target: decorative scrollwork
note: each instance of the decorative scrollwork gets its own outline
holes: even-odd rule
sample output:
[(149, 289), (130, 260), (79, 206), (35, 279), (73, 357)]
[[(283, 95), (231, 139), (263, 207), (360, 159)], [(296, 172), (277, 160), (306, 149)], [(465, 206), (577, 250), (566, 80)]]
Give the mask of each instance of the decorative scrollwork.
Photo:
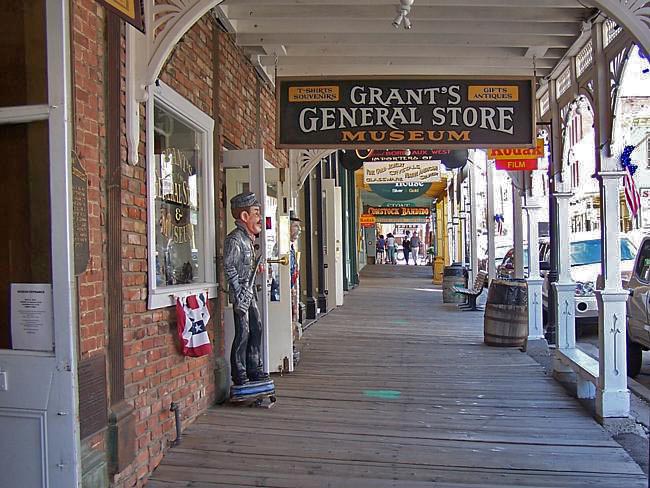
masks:
[(611, 58), (609, 62), (610, 99), (611, 107), (613, 109), (616, 100), (617, 92), (619, 86), (626, 60), (628, 58), (630, 51), (630, 46), (629, 46), (622, 49)]
[(138, 164), (138, 145), (140, 141), (140, 103), (146, 101), (147, 95), (146, 89), (156, 81), (165, 62), (180, 39), (199, 19), (213, 8), (220, 4), (224, 0), (145, 0), (145, 25), (146, 33), (142, 34), (129, 27), (127, 35), (127, 48), (129, 53), (127, 65), (127, 129), (128, 159), (131, 164)]
[(647, 0), (598, 0), (591, 2), (597, 7), (608, 14), (609, 17), (614, 20), (627, 32), (648, 52), (650, 52), (650, 2)]
[(296, 181), (297, 188), (300, 188), (309, 174), (318, 163), (323, 159), (337, 151), (333, 149), (311, 149), (307, 150), (299, 150), (297, 154), (294, 162), (297, 166), (297, 183)]

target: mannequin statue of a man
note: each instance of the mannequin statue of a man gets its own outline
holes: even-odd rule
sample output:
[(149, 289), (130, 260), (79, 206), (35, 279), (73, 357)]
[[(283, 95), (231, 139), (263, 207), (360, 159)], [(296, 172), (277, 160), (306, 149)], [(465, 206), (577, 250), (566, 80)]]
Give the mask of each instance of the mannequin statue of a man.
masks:
[(233, 306), (235, 333), (231, 351), (231, 374), (234, 385), (239, 386), (249, 383), (269, 380), (269, 375), (264, 372), (261, 349), (263, 326), (257, 303), (257, 296), (254, 283), (256, 273), (261, 270), (260, 257), (256, 255), (254, 243), (257, 235), (261, 232), (261, 206), (254, 193), (246, 191), (231, 198), (231, 213), (235, 220), (236, 228), (225, 238), (224, 253), (224, 266), (225, 276), (229, 286), (229, 299)]

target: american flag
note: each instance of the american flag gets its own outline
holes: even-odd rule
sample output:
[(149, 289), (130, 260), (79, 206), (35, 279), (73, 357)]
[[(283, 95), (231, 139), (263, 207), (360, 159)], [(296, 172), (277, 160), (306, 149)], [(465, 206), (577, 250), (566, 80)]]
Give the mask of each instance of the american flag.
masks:
[(210, 319), (208, 296), (207, 292), (183, 297), (177, 297), (176, 309), (177, 313), (177, 330), (182, 354), (186, 356), (197, 357), (212, 353), (212, 346), (207, 330), (207, 325)]
[(629, 167), (625, 168), (624, 185), (624, 191), (627, 205), (630, 212), (635, 219), (640, 209), (640, 194), (635, 184), (634, 179)]

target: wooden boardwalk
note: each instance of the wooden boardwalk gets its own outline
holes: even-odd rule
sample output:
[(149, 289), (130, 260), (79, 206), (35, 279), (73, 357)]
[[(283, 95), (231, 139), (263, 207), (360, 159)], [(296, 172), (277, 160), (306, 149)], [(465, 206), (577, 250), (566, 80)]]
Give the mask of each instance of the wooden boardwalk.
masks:
[(441, 292), (430, 284), (430, 267), (369, 266), (362, 273), (362, 285), (346, 296), (344, 307), (334, 311), (310, 328), (302, 341), (302, 360), (293, 374), (275, 378), (279, 401), (271, 410), (217, 406), (206, 413), (185, 431), (181, 445), (169, 450), (147, 486), (157, 488), (237, 486), (378, 488), (385, 487), (544, 487), (563, 488), (593, 486), (609, 488), (644, 487), (648, 485), (640, 468), (592, 417), (527, 355), (515, 349), (491, 348), (482, 343), (482, 312), (460, 312), (455, 305), (443, 304)]

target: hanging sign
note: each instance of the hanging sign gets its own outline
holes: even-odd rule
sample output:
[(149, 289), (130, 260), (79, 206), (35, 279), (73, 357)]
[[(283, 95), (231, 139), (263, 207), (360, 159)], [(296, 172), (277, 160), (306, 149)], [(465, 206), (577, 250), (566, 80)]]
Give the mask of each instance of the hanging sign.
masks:
[(495, 167), (500, 170), (515, 171), (529, 171), (538, 169), (538, 158), (544, 158), (544, 139), (538, 137), (535, 148), (514, 148), (488, 149), (488, 159), (495, 159)]
[(432, 183), (394, 183), (392, 184), (371, 184), (370, 187), (371, 191), (382, 197), (392, 200), (402, 201), (415, 199), (425, 194), (431, 187)]
[(128, 23), (132, 25), (137, 29), (144, 33), (145, 31), (143, 9), (143, 2), (140, 0), (97, 0), (97, 2), (111, 10)]
[(376, 218), (375, 216), (370, 214), (365, 213), (360, 216), (360, 225), (363, 227), (374, 227), (376, 224)]
[(367, 213), (374, 216), (407, 217), (417, 216), (418, 217), (428, 217), (430, 214), (430, 209), (426, 207), (368, 207)]
[(364, 183), (369, 184), (394, 183), (429, 183), (441, 181), (440, 166), (440, 161), (411, 161), (407, 162), (393, 161), (385, 162), (367, 162), (363, 164), (364, 178)]
[(378, 147), (439, 148), (474, 148), (531, 146), (534, 140), (533, 78), (485, 79), (473, 78), (365, 78), (361, 79), (313, 78), (300, 79), (277, 77), (278, 126), (276, 147), (281, 148), (374, 148)]
[(468, 149), (462, 149), (456, 150), (442, 149), (357, 149), (339, 152), (339, 162), (347, 169), (355, 171), (361, 168), (364, 162), (391, 161), (421, 161), (436, 160), (441, 162), (447, 170), (459, 168), (465, 165), (468, 159)]
[(530, 171), (538, 169), (538, 159), (528, 159), (506, 160), (497, 159), (495, 162), (495, 166), (497, 170), (516, 171)]

